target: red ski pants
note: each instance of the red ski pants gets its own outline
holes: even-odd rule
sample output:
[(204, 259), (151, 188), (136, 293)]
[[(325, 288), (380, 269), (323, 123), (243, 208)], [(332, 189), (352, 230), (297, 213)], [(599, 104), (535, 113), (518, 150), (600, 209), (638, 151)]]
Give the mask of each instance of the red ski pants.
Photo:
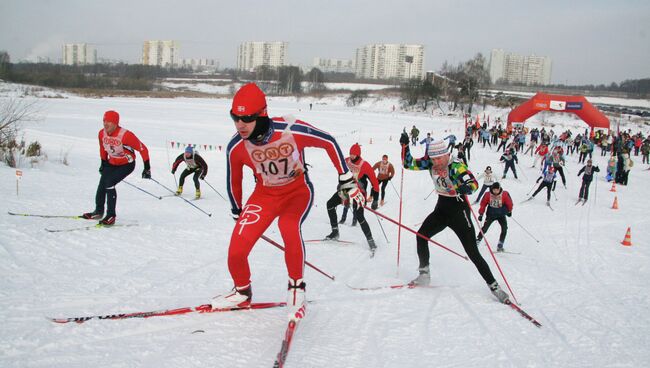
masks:
[(248, 261), (248, 256), (255, 244), (276, 217), (278, 220), (278, 226), (285, 245), (285, 261), (290, 279), (303, 279), (305, 253), (301, 230), (301, 225), (308, 215), (313, 199), (313, 191), (311, 183), (295, 182), (287, 188), (273, 188), (258, 186), (248, 200), (234, 228), (231, 238), (228, 256), (228, 266), (235, 285), (240, 288), (250, 284), (251, 274)]

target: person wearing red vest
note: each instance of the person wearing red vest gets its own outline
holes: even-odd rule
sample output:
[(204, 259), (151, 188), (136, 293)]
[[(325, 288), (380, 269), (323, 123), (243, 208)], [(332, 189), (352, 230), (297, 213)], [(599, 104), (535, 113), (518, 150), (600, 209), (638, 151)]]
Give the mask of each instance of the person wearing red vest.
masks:
[(120, 118), (118, 112), (110, 110), (105, 112), (103, 119), (104, 128), (98, 132), (101, 163), (99, 170), (101, 176), (98, 186), (95, 199), (95, 210), (81, 215), (86, 219), (100, 219), (104, 214), (104, 204), (107, 204), (106, 216), (98, 223), (105, 226), (114, 225), (116, 218), (116, 205), (117, 195), (115, 186), (134, 171), (135, 167), (136, 151), (140, 152), (144, 163), (142, 177), (147, 179), (151, 178), (149, 156), (147, 147), (130, 131), (119, 126)]
[(487, 217), (481, 231), (477, 237), (477, 242), (482, 241), (482, 234), (485, 234), (488, 230), (493, 221), (497, 221), (501, 227), (501, 231), (497, 248), (498, 253), (504, 251), (503, 249), (508, 227), (506, 217), (512, 216), (513, 202), (508, 192), (503, 190), (498, 182), (492, 184), (489, 193), (485, 194), (481, 200), (478, 218), (481, 222), (487, 206)]
[[(372, 188), (372, 209), (378, 209), (379, 183), (372, 167), (369, 163), (361, 158), (361, 146), (356, 142), (350, 149), (350, 156), (345, 159), (346, 163), (352, 174), (355, 181), (359, 184), (364, 196), (366, 196), (367, 186), (367, 180), (370, 180)], [(341, 192), (337, 190), (327, 202), (327, 210), (332, 232), (324, 239), (331, 240), (337, 240), (339, 237), (339, 230), (337, 225), (336, 210), (337, 206), (343, 204), (344, 208), (343, 217), (340, 223), (345, 222), (346, 215), (350, 200)], [(364, 206), (353, 202), (353, 226), (358, 222), (367, 240), (371, 253), (371, 258), (375, 254), (376, 246), (369, 226), (364, 216)]]
[[(326, 151), (339, 177), (339, 189), (355, 200), (365, 204), (365, 199), (348, 169), (338, 143), (331, 135), (307, 123), (289, 116), (269, 118), (265, 94), (255, 83), (248, 83), (238, 90), (233, 99), (230, 114), (237, 132), (226, 147), (226, 180), (232, 215), (236, 222), (232, 233), (228, 251), (228, 268), (234, 283), (234, 290), (211, 299), (212, 308), (245, 307), (250, 305), (252, 298), (251, 273), (247, 257), (255, 244), (276, 218), (285, 247), (284, 257), (289, 277), (287, 300), (288, 315), (290, 320), (302, 319), (306, 313), (304, 272), (305, 252), (301, 226), (307, 217), (313, 201), (313, 186), (308, 176), (304, 161), (303, 152), (306, 147), (322, 148)], [(242, 203), (242, 186), (244, 165), (252, 169), (255, 177), (255, 187), (246, 204)]]
[[(377, 179), (381, 186), (381, 197), (379, 205), (382, 206), (384, 205), (385, 191), (387, 184), (393, 177), (395, 173), (394, 166), (388, 160), (388, 156), (384, 154), (382, 157), (382, 160), (375, 163), (372, 168), (378, 171)], [(428, 132), (428, 137), (430, 134)]]

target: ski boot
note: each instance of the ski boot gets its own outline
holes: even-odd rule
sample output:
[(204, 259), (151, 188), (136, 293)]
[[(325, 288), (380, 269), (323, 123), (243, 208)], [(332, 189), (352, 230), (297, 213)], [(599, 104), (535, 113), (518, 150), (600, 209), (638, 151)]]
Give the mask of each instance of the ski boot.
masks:
[(195, 193), (195, 199), (200, 199), (201, 195), (201, 192), (198, 188)]
[(99, 221), (98, 225), (105, 226), (110, 226), (114, 224), (116, 219), (116, 216), (114, 215), (106, 215), (103, 219)]
[(377, 248), (376, 243), (375, 245), (374, 239), (371, 238), (367, 240), (368, 242), (371, 254), (371, 258), (373, 258), (375, 254), (375, 252)]
[(331, 233), (325, 237), (325, 240), (338, 240), (339, 238), (339, 233), (338, 228), (333, 228)]
[(428, 286), (430, 283), (430, 279), (429, 266), (424, 266), (426, 267), (420, 267), (419, 269), (419, 273), (418, 277), (411, 281), (411, 283), (416, 285), (423, 286)]
[(505, 304), (509, 303), (509, 298), (508, 294), (501, 289), (496, 280), (493, 283), (489, 285), (489, 287), (492, 293), (500, 302)]
[(354, 227), (356, 226), (358, 221), (357, 221), (356, 217), (354, 217), (352, 222), (351, 226)]
[(306, 285), (302, 279), (289, 279), (287, 298), (287, 302), (288, 316), (289, 320), (295, 321), (303, 318), (306, 313), (305, 290)]
[(182, 194), (183, 190), (183, 186), (181, 185), (179, 185), (177, 191), (175, 193), (176, 196), (180, 196)]
[(95, 210), (95, 211), (82, 214), (81, 217), (84, 219), (92, 219), (94, 220), (101, 219), (103, 215), (103, 211), (104, 210), (100, 211)]
[(251, 302), (252, 296), (252, 289), (250, 284), (243, 287), (234, 287), (232, 291), (226, 294), (217, 296), (212, 299), (211, 303), (212, 309), (231, 308), (244, 308), (249, 307)]

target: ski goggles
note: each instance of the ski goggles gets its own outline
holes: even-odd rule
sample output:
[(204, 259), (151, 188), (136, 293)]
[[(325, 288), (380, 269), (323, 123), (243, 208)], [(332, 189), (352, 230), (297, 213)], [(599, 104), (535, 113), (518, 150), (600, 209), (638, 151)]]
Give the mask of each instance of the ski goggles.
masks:
[(259, 116), (266, 108), (266, 106), (264, 106), (264, 107), (254, 114), (248, 115), (238, 115), (234, 114), (232, 110), (230, 110), (230, 115), (233, 121), (235, 122), (242, 121), (245, 123), (251, 123), (255, 121)]

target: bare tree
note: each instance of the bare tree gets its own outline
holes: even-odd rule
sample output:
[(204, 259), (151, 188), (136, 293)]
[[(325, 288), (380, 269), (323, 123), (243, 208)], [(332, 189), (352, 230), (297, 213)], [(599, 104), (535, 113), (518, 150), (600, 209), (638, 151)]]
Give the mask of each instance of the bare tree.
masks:
[(34, 99), (23, 99), (12, 98), (0, 100), (0, 159), (11, 167), (16, 167), (16, 153), (24, 148), (24, 142), (16, 142), (22, 127), (22, 123), (30, 121), (34, 121), (38, 119), (38, 100)]

